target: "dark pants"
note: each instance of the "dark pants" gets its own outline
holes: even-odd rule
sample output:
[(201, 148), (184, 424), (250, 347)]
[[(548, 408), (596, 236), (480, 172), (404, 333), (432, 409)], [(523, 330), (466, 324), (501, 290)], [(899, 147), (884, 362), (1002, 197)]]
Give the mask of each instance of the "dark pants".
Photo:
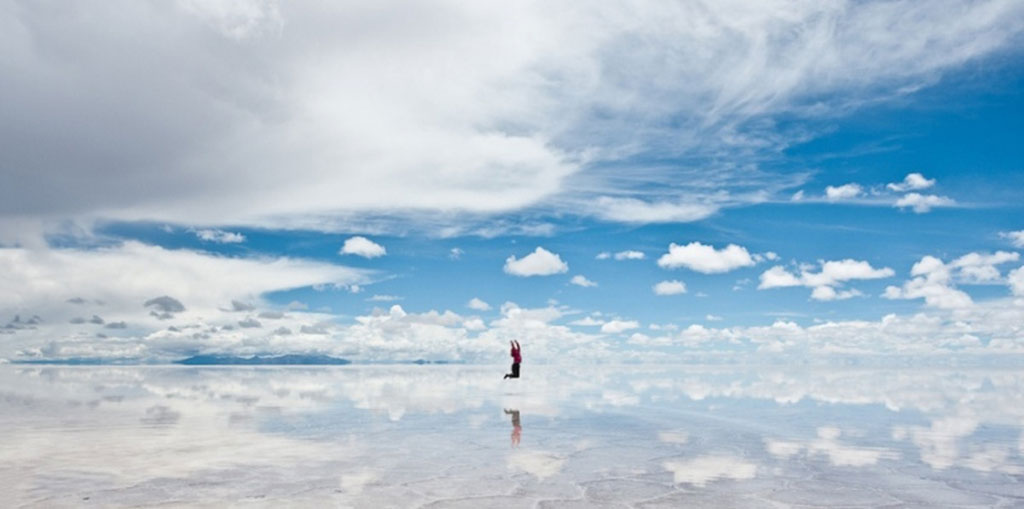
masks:
[(519, 372), (520, 368), (520, 364), (518, 363), (513, 363), (512, 366), (512, 370), (511, 374), (507, 374), (506, 373), (505, 378), (518, 378), (520, 377)]

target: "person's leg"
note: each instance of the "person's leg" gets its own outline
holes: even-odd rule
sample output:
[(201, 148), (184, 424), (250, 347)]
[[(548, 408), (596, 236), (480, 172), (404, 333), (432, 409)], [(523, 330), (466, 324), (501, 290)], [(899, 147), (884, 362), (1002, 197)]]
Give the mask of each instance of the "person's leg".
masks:
[(513, 363), (512, 368), (512, 378), (519, 378), (520, 374), (519, 376), (520, 364), (518, 363)]

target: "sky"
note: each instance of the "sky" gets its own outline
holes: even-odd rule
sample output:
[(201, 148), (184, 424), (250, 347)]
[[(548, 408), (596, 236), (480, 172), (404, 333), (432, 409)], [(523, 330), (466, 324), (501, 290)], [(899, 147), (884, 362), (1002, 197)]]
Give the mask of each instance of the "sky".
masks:
[(1024, 354), (1024, 53), (1024, 5), (1017, 1), (647, 2), (374, 2), (176, 1), (2, 2), (0, 11), (0, 358), (6, 361), (87, 359), (115, 362), (167, 362), (198, 354), (258, 355), (321, 354), (368, 362), (426, 360), (505, 363), (512, 338), (523, 343), (524, 362), (667, 362), (690, 359), (777, 358), (800, 361), (849, 356), (955, 359), (963, 356)]

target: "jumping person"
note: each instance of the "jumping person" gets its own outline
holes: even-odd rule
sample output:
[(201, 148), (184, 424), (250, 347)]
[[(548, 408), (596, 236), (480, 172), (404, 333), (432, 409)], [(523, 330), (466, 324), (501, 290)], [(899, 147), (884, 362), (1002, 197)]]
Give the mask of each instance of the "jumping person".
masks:
[(512, 372), (508, 374), (505, 374), (504, 379), (511, 378), (520, 378), (519, 374), (520, 364), (522, 360), (521, 353), (521, 348), (518, 341), (510, 341), (511, 349), (510, 355), (513, 357)]

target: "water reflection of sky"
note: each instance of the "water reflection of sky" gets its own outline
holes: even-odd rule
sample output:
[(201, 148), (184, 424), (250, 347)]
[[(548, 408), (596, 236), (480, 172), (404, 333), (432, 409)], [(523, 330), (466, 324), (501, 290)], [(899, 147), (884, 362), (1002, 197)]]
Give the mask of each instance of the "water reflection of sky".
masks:
[(105, 506), (242, 501), (271, 505), (280, 501), (360, 507), (405, 507), (426, 504), (460, 507), (516, 507), (624, 504), (642, 507), (808, 505), (1012, 506), (1024, 503), (1024, 374), (1014, 371), (812, 369), (692, 367), (568, 369), (536, 366), (521, 380), (502, 381), (500, 368), (446, 366), (306, 368), (1, 367), (0, 377), (0, 477), (15, 505), (71, 506), (87, 500)]

